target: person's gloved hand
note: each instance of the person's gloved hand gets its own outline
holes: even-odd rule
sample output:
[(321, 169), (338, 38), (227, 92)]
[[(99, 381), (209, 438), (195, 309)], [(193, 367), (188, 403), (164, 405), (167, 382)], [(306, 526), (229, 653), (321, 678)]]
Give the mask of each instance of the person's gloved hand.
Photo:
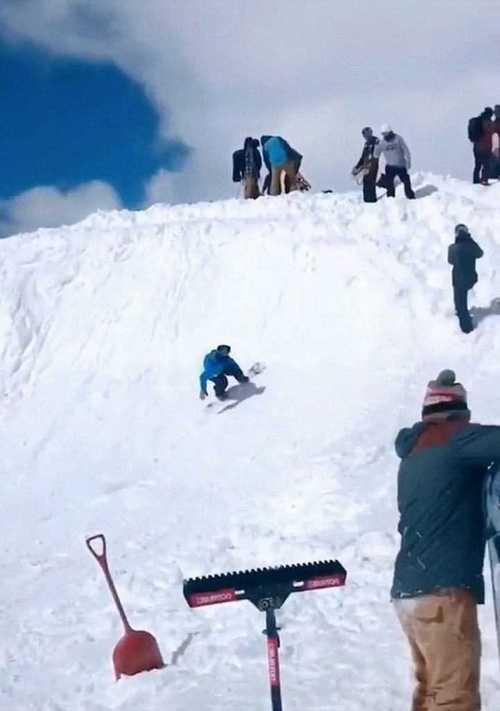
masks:
[(208, 393), (204, 390), (200, 390), (200, 396), (199, 394), (200, 400), (204, 400), (207, 396), (208, 398)]

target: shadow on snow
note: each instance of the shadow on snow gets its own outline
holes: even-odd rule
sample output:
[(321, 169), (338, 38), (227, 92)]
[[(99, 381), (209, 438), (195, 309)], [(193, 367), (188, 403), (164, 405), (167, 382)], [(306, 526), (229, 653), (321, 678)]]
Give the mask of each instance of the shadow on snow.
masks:
[(498, 297), (493, 299), (488, 307), (470, 307), (470, 313), (473, 320), (476, 325), (489, 316), (496, 315), (500, 315), (500, 297)]
[(260, 395), (266, 390), (265, 386), (256, 387), (255, 383), (251, 382), (236, 385), (231, 387), (226, 391), (227, 399), (235, 401), (223, 407), (217, 414), (221, 414), (236, 407), (240, 403), (247, 399), (256, 395)]

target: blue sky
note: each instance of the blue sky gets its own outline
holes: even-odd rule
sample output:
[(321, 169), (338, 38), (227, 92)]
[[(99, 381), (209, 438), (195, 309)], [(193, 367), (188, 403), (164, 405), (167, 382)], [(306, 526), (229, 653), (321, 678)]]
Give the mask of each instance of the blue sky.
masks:
[(0, 64), (2, 68), (2, 129), (0, 136), (0, 199), (6, 199), (38, 185), (50, 185), (65, 191), (92, 180), (106, 181), (115, 189), (125, 207), (137, 207), (143, 203), (146, 181), (161, 168), (180, 171), (190, 150), (181, 142), (163, 140), (159, 134), (159, 115), (153, 104), (149, 101), (140, 85), (110, 63), (92, 63), (54, 56), (26, 45), (14, 48), (0, 42)]
[(361, 149), (361, 127), (389, 123), (406, 139), (412, 154), (412, 169), (471, 180), (472, 154), (466, 131), (468, 119), (487, 105), (498, 103), (498, 34), (500, 3), (493, 0), (440, 0), (429, 5), (417, 0), (350, 0), (347, 4), (330, 0), (252, 0), (145, 0), (0, 0), (0, 59), (2, 66), (2, 108), (0, 204), (0, 236), (79, 220), (93, 210), (229, 198), (239, 195), (238, 187), (231, 183), (231, 155), (247, 135), (279, 134), (304, 155), (302, 170), (315, 189), (355, 190), (350, 173)]

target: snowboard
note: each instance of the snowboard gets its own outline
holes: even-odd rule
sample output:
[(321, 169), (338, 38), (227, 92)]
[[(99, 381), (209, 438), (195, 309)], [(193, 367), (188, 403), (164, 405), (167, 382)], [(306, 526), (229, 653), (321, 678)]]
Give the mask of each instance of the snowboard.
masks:
[(248, 377), (254, 376), (260, 374), (265, 369), (266, 365), (262, 362), (257, 361), (248, 369), (247, 374)]
[(492, 467), (488, 475), (485, 486), (486, 535), (491, 569), (493, 597), (497, 634), (497, 640), (499, 655), (500, 657), (500, 464)]

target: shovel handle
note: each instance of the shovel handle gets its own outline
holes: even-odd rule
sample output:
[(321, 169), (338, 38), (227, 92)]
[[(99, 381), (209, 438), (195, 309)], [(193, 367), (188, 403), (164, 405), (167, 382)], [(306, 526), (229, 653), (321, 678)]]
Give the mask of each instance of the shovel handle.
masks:
[[(127, 617), (120, 600), (109, 570), (106, 553), (106, 540), (104, 534), (97, 534), (86, 539), (86, 544), (93, 557), (96, 559), (104, 574), (110, 590), (126, 632), (130, 632), (132, 629), (128, 621)], [(102, 547), (101, 553), (91, 544), (97, 541), (99, 541)]]
[[(107, 566), (106, 545), (106, 540), (104, 534), (97, 534), (86, 539), (86, 544), (88, 548), (91, 553), (102, 567)], [(100, 552), (91, 545), (93, 541), (100, 541), (102, 547), (102, 551)]]

